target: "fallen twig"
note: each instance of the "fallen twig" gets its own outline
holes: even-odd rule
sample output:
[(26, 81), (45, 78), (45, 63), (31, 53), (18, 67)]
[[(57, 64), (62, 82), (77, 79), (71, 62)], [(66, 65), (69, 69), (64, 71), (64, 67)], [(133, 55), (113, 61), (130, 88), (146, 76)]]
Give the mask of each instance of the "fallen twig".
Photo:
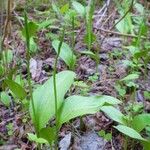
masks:
[[(138, 38), (138, 36), (137, 35), (127, 34), (117, 32), (109, 30), (108, 30), (101, 28), (93, 27), (97, 30), (100, 30), (105, 32), (118, 35), (123, 36), (134, 38)], [(143, 39), (147, 39), (146, 37), (142, 36), (140, 37)], [(150, 37), (148, 37), (149, 40), (150, 38)]]

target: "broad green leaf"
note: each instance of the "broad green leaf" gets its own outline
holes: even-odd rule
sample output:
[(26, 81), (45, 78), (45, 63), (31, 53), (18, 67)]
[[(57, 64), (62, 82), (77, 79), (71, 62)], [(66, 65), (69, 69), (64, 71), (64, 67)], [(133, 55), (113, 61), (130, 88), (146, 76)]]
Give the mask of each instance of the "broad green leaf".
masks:
[(106, 103), (111, 104), (119, 104), (120, 102), (120, 101), (113, 97), (104, 95), (105, 96), (96, 96), (86, 97), (74, 95), (67, 98), (63, 104), (63, 106), (60, 112), (59, 124), (60, 126), (64, 123), (76, 117), (81, 116), (87, 114), (93, 114), (99, 111), (102, 106)]
[(113, 120), (119, 123), (123, 124), (126, 122), (124, 120), (125, 116), (117, 109), (111, 106), (103, 106), (101, 109), (105, 114)]
[(47, 127), (40, 130), (40, 137), (46, 140), (52, 145), (52, 143), (55, 139), (56, 131), (56, 127), (55, 126), (53, 127)]
[(69, 9), (69, 3), (68, 3), (64, 5), (63, 5), (60, 10), (60, 11), (62, 14), (66, 13)]
[(114, 127), (115, 128), (122, 133), (134, 139), (143, 140), (141, 141), (146, 141), (146, 139), (145, 139), (135, 130), (129, 127), (123, 125), (119, 125)]
[(136, 131), (141, 132), (145, 127), (149, 125), (150, 127), (150, 114), (141, 114), (139, 115), (138, 115), (134, 117), (132, 122), (132, 126)]
[(92, 51), (84, 50), (86, 51), (81, 51), (81, 54), (84, 54), (89, 55), (93, 57), (95, 57), (95, 55)]
[(81, 54), (89, 55), (90, 57), (96, 60), (98, 59), (98, 56), (91, 51), (85, 50), (86, 51), (81, 51)]
[(137, 59), (146, 57), (148, 55), (148, 51), (147, 50), (143, 50), (141, 51), (140, 51), (134, 54), (134, 57)]
[(144, 150), (150, 150), (150, 141), (141, 141), (142, 144), (144, 148)]
[(111, 133), (107, 133), (104, 138), (105, 140), (110, 141), (112, 138), (112, 134)]
[(0, 76), (4, 73), (4, 69), (1, 65), (0, 68)]
[(56, 16), (60, 16), (61, 13), (59, 7), (54, 3), (56, 2), (52, 2), (52, 7), (53, 11), (58, 15)]
[(17, 73), (18, 67), (16, 65), (14, 68), (10, 68), (12, 69), (8, 71), (7, 75), (8, 79), (13, 80), (13, 76)]
[(127, 48), (134, 57), (134, 55), (135, 53), (140, 52), (139, 48), (135, 46), (131, 45), (129, 46), (124, 47)]
[[(36, 33), (38, 29), (38, 24), (34, 22), (28, 22), (29, 38), (30, 38), (34, 36), (35, 36)], [(26, 33), (25, 30), (26, 32), (25, 28), (25, 26), (22, 31), (22, 35), (25, 37), (26, 37)]]
[(10, 104), (11, 97), (5, 92), (1, 92), (0, 95), (0, 99), (4, 105), (8, 107)]
[[(90, 33), (92, 31), (88, 31), (89, 33), (87, 33), (84, 37), (84, 41), (87, 45), (90, 41), (91, 44), (95, 42), (96, 40), (96, 35), (94, 33)], [(90, 35), (90, 39), (89, 37)]]
[[(128, 22), (126, 20), (128, 19), (122, 19), (116, 26), (116, 28), (119, 32), (123, 33), (127, 33), (131, 30), (130, 29), (128, 25)], [(116, 22), (118, 21), (117, 19)]]
[(27, 96), (27, 94), (24, 88), (20, 85), (12, 80), (8, 79), (6, 79), (5, 82), (9, 88), (18, 98), (23, 99)]
[(104, 137), (106, 133), (104, 132), (106, 131), (102, 130), (98, 132), (98, 135), (102, 137)]
[(85, 16), (86, 9), (85, 8), (82, 4), (76, 1), (73, 1), (72, 5), (73, 7), (77, 12), (78, 13), (82, 16)]
[[(71, 49), (68, 44), (67, 44), (63, 42), (60, 53), (60, 56), (69, 67), (70, 68), (71, 68), (75, 65), (76, 59), (76, 57), (73, 53)], [(56, 52), (58, 53), (58, 49), (60, 41), (58, 40), (54, 40), (52, 43), (52, 45)]]
[(42, 144), (48, 143), (45, 139), (41, 138), (38, 138), (35, 134), (31, 133), (28, 133), (28, 139), (31, 141), (33, 141), (37, 143)]
[(74, 86), (76, 86), (82, 88), (89, 88), (89, 87), (85, 82), (81, 81), (76, 81), (74, 82)]
[(123, 81), (127, 81), (134, 80), (139, 78), (139, 75), (137, 74), (130, 74), (128, 75), (122, 79), (120, 80)]
[(144, 7), (139, 3), (135, 3), (134, 7), (135, 7), (140, 14), (144, 14)]
[[(131, 15), (129, 12), (116, 26), (117, 30), (119, 30), (119, 32), (124, 33), (130, 33), (130, 31), (133, 35), (134, 34), (133, 29), (134, 25), (133, 27)], [(123, 14), (124, 16), (125, 11), (124, 10), (120, 10), (119, 12), (122, 18)], [(118, 20), (115, 21), (118, 22)]]
[(30, 40), (30, 52), (33, 53), (37, 52), (38, 47), (36, 43), (35, 42), (33, 37), (31, 37)]
[(150, 101), (150, 92), (146, 91), (144, 91), (144, 98), (149, 101)]
[(7, 51), (3, 51), (3, 56), (2, 56), (5, 62), (10, 63), (13, 59), (13, 54), (12, 50), (5, 50)]
[[(32, 103), (30, 103), (30, 112), (33, 122), (36, 126), (37, 130), (40, 131), (40, 129), (44, 128), (47, 123), (52, 116), (54, 116), (55, 110), (55, 105), (54, 90), (53, 83), (53, 79), (52, 77), (42, 85), (35, 89), (33, 93), (33, 99), (34, 103), (35, 111), (36, 118), (34, 118), (32, 106)], [(62, 71), (56, 75), (56, 83), (58, 104), (58, 109), (61, 105), (63, 101), (64, 97), (64, 96), (74, 81), (75, 75), (75, 73), (71, 71)]]
[(24, 78), (24, 81), (21, 75), (17, 75), (15, 79), (15, 82), (22, 86), (22, 88), (25, 84), (26, 80)]
[(48, 27), (53, 24), (56, 20), (57, 19), (49, 19), (51, 20), (46, 20), (42, 22), (39, 24), (38, 25), (38, 30), (40, 30)]

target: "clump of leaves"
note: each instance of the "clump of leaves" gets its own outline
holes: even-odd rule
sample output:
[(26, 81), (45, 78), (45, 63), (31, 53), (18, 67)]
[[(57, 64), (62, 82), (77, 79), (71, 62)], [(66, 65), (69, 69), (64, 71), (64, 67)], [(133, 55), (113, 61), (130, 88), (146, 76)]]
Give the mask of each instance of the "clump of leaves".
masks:
[(107, 133), (103, 130), (102, 130), (98, 132), (98, 135), (102, 137), (107, 141), (110, 141), (112, 138), (112, 134), (111, 133)]
[[(64, 42), (63, 42), (61, 47), (60, 54), (59, 53), (60, 59), (61, 57), (70, 69), (74, 69), (76, 62), (76, 57), (73, 53), (73, 52), (70, 47), (69, 45)], [(58, 40), (54, 40), (52, 43), (52, 45), (56, 52), (58, 53), (58, 49), (60, 41)]]
[[(106, 103), (111, 105), (120, 103), (120, 101), (113, 97), (104, 95), (102, 96), (93, 96), (87, 97), (75, 95), (69, 97), (64, 100), (64, 97), (66, 93), (69, 89), (72, 84), (73, 84), (75, 76), (75, 73), (71, 71), (65, 71), (58, 73), (56, 76), (56, 81), (57, 95), (58, 99), (57, 106), (59, 115), (58, 116), (58, 124), (59, 128), (60, 128), (62, 124), (76, 117), (81, 116), (87, 114), (92, 114), (100, 110), (101, 107), (106, 104)], [(42, 85), (35, 89), (33, 93), (33, 99), (35, 107), (35, 113), (37, 118), (36, 120), (33, 114), (32, 103), (30, 106), (30, 113), (33, 121), (35, 125), (37, 131), (40, 133), (39, 138), (43, 129), (43, 127), (46, 131), (45, 127), (49, 120), (50, 119), (54, 116), (55, 116), (55, 106), (54, 108), (55, 103), (53, 79), (52, 77)], [(45, 139), (48, 140), (48, 138)]]

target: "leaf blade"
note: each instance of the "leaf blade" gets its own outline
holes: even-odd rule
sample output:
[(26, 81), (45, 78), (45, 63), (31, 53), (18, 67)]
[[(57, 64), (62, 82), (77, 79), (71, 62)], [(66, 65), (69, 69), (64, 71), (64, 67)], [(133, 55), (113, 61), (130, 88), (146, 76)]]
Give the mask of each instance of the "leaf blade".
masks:
[(23, 87), (17, 83), (12, 80), (8, 79), (4, 79), (6, 80), (4, 81), (8, 86), (10, 89), (18, 98), (23, 99), (27, 96), (27, 94)]
[[(35, 109), (36, 118), (34, 117), (33, 112), (32, 103), (30, 103), (30, 113), (33, 123), (36, 124), (38, 132), (40, 129), (44, 128), (49, 119), (54, 115), (55, 111), (55, 105), (54, 90), (53, 83), (53, 79), (52, 77), (42, 85), (35, 89), (33, 93), (33, 98)], [(58, 102), (58, 108), (60, 107), (64, 98), (65, 93), (67, 92), (71, 85), (74, 81), (75, 75), (75, 73), (71, 71), (62, 71), (56, 75), (56, 83)]]
[[(72, 68), (75, 64), (76, 60), (76, 57), (73, 53), (71, 49), (68, 44), (67, 44), (64, 42), (63, 42), (61, 47), (60, 54), (60, 58), (64, 60), (63, 61), (70, 67), (68, 68)], [(54, 40), (52, 43), (52, 45), (56, 52), (58, 53), (58, 49), (60, 41), (58, 40)]]
[(129, 127), (123, 125), (119, 125), (114, 127), (115, 128), (122, 133), (134, 139), (143, 140), (141, 141), (146, 141), (146, 139), (145, 139), (135, 130)]
[[(71, 96), (66, 99), (63, 106), (60, 114), (59, 123), (61, 125), (66, 122), (73, 118), (87, 114), (93, 114), (100, 110), (100, 109), (106, 102), (112, 104), (118, 104), (120, 101), (114, 98), (109, 96), (103, 95), (105, 96), (96, 96), (86, 97), (75, 95), (73, 96)], [(111, 98), (112, 98), (112, 102), (111, 103)]]

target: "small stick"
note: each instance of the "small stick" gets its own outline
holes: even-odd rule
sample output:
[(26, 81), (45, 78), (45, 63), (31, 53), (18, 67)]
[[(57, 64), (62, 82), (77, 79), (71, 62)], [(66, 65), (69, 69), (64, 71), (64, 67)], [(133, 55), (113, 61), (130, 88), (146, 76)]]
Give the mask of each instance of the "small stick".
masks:
[[(138, 38), (138, 36), (137, 35), (125, 34), (113, 31), (109, 30), (107, 30), (100, 28), (94, 27), (95, 29), (103, 31), (109, 33), (118, 35), (123, 36), (134, 38)], [(143, 36), (140, 38), (145, 39), (147, 38)]]

